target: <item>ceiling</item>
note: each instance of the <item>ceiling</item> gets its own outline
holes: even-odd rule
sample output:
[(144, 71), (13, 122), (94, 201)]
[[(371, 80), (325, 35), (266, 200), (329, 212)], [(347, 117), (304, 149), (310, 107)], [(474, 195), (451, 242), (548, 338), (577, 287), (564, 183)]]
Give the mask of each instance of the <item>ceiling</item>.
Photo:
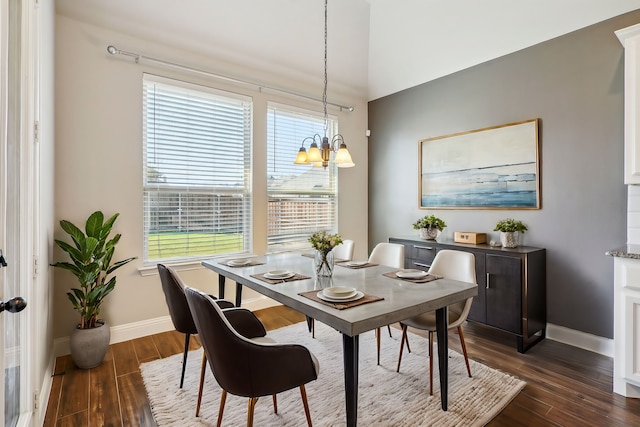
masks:
[[(505, 0), (330, 0), (328, 8), (328, 65), (330, 85), (368, 100), (376, 99), (524, 48), (626, 12), (640, 8), (640, 0), (537, 0), (533, 2)], [(252, 69), (265, 71), (300, 80), (320, 81), (323, 68), (323, 1), (315, 0), (56, 0), (57, 14), (131, 35)], [(136, 46), (117, 46), (122, 49), (136, 51)]]

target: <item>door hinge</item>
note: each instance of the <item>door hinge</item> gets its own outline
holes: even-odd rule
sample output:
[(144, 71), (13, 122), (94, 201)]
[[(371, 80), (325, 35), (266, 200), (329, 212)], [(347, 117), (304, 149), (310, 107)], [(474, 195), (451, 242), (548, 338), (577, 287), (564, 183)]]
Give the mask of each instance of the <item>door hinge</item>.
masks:
[(35, 121), (34, 124), (34, 143), (39, 143), (39, 121)]
[(39, 393), (37, 389), (34, 393), (33, 407), (35, 411), (36, 410), (37, 410), (39, 406)]
[(39, 259), (37, 255), (34, 255), (33, 260), (33, 278), (35, 278), (38, 276), (39, 272)]

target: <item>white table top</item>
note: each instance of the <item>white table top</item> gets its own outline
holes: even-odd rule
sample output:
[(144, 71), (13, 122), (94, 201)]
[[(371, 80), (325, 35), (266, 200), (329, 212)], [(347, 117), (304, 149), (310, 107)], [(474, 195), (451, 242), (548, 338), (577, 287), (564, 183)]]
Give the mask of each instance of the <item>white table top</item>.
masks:
[[(202, 261), (202, 265), (218, 273), (319, 321), (326, 324), (347, 335), (353, 336), (403, 320), (409, 317), (441, 308), (477, 295), (477, 285), (458, 281), (442, 279), (420, 284), (383, 276), (383, 273), (398, 270), (390, 267), (379, 266), (356, 269), (342, 267), (339, 263), (334, 266), (333, 278), (314, 278), (313, 260), (298, 253), (288, 253), (256, 258), (266, 264), (247, 267), (230, 267), (223, 264), (223, 259)], [(369, 294), (385, 299), (341, 310), (314, 301), (297, 294), (307, 291), (325, 288), (332, 286), (348, 286)], [(286, 270), (309, 276), (311, 279), (274, 284), (270, 284), (250, 276), (267, 272), (272, 270)]]

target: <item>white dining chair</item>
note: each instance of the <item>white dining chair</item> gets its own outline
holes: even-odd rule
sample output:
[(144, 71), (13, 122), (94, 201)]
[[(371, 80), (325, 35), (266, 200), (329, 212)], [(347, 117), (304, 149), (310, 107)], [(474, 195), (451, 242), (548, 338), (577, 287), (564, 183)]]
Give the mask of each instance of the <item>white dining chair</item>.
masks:
[[(370, 255), (368, 261), (369, 263), (382, 265), (400, 269), (404, 268), (404, 245), (395, 243), (387, 243), (383, 242), (376, 245)], [(377, 356), (377, 364), (380, 365), (380, 346), (381, 332), (379, 327), (376, 330)], [(389, 325), (386, 325), (391, 338), (391, 329)]]
[[(453, 250), (439, 250), (436, 255), (428, 272), (448, 279), (476, 284), (475, 257), (473, 253)], [(433, 342), (436, 329), (435, 312), (429, 312), (401, 321), (400, 323), (403, 331), (397, 368), (397, 372), (399, 372), (404, 344), (406, 342), (409, 349), (407, 330), (409, 326), (418, 329), (428, 331), (429, 351), (430, 387), (430, 395), (433, 395)], [(459, 335), (468, 375), (472, 377), (465, 343), (461, 325), (466, 320), (472, 304), (473, 298), (469, 298), (464, 301), (447, 307), (448, 315), (448, 330), (457, 329)]]
[(342, 244), (335, 247), (332, 251), (334, 255), (334, 260), (346, 261), (350, 261), (353, 259), (354, 245), (354, 240), (343, 240)]

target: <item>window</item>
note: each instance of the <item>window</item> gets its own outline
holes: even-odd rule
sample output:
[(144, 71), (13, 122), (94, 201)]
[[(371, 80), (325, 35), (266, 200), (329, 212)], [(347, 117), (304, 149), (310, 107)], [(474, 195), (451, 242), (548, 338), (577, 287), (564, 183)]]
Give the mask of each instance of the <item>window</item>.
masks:
[[(315, 134), (324, 135), (324, 119), (322, 115), (303, 111), (280, 105), (270, 103), (268, 109), (268, 153), (267, 157), (268, 199), (268, 248), (271, 252), (308, 246), (308, 237), (316, 231), (323, 230), (334, 232), (337, 228), (337, 173), (335, 164), (331, 162), (327, 168), (299, 165), (292, 164), (304, 138)], [(337, 123), (335, 119), (329, 119), (327, 134), (332, 135), (337, 132)], [(309, 149), (309, 144), (305, 142), (305, 148)]]
[(251, 170), (251, 136), (252, 106), (250, 98), (150, 75), (143, 75), (143, 102), (144, 256), (145, 262), (154, 263), (161, 261), (199, 259), (213, 255), (246, 252), (250, 252), (252, 235), (250, 178)]

